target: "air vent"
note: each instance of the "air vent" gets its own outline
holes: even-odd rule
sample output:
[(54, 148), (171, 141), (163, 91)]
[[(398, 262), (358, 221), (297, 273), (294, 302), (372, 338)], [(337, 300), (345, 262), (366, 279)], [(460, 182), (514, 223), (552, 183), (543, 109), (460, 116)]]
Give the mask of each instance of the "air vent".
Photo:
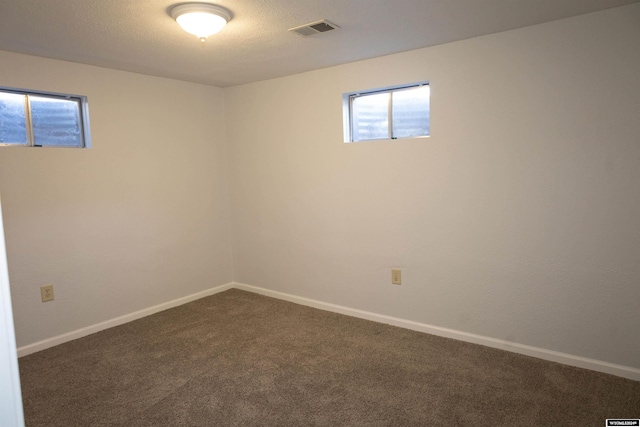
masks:
[(288, 31), (296, 33), (303, 36), (309, 36), (334, 30), (341, 28), (326, 20), (321, 20), (307, 24), (289, 29)]

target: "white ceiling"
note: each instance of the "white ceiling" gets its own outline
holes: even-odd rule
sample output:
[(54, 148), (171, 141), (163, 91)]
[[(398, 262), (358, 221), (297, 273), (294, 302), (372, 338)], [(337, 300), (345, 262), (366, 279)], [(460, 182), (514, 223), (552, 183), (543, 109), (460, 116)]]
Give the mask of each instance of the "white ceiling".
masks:
[[(220, 33), (210, 37), (203, 46), (195, 36), (187, 34), (166, 14), (169, 7), (182, 1), (168, 0), (0, 0), (0, 49), (219, 86), (229, 86), (287, 75), (378, 56), (470, 38), (583, 14), (636, 2), (640, 0), (222, 0), (206, 1), (223, 6), (232, 11), (234, 17)], [(305, 38), (287, 31), (287, 29), (321, 19), (326, 19), (340, 26), (340, 30)]]

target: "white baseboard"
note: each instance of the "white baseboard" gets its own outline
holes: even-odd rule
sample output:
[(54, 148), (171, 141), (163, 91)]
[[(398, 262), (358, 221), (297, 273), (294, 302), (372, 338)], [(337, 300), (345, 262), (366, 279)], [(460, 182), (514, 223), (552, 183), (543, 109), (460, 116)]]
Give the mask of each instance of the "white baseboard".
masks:
[(531, 346), (440, 327), (351, 308), (306, 298), (245, 284), (234, 283), (234, 288), (267, 296), (323, 310), (342, 314), (439, 336), (491, 347), (563, 364), (605, 373), (634, 380), (640, 381), (640, 369), (615, 364)]
[(212, 295), (231, 289), (235, 284), (229, 283), (177, 299), (115, 318), (93, 325), (24, 346), (17, 349), (18, 357), (24, 356), (70, 341), (104, 330), (120, 325), (178, 306)]
[(559, 363), (614, 375), (634, 380), (640, 381), (640, 369), (615, 364), (559, 352), (460, 331), (421, 323), (351, 308), (240, 283), (231, 282), (220, 286), (158, 305), (47, 339), (21, 347), (17, 349), (18, 357), (24, 356), (70, 341), (113, 327), (139, 319), (143, 317), (234, 288), (275, 298), (319, 309), (400, 327), (416, 331), (500, 349)]

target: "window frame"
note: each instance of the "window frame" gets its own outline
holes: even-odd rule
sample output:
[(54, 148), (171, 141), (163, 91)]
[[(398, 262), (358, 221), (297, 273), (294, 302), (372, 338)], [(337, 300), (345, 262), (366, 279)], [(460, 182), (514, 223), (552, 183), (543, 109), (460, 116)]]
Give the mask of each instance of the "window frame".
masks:
[[(422, 81), (413, 83), (359, 91), (344, 93), (342, 98), (343, 104), (343, 129), (344, 143), (379, 141), (404, 139), (425, 138), (429, 138), (431, 133), (430, 130), (428, 135), (422, 135), (403, 137), (393, 137), (393, 93), (404, 90), (413, 89), (418, 87), (429, 86), (430, 91), (430, 85), (429, 81)], [(359, 140), (354, 140), (354, 124), (353, 103), (356, 98), (369, 95), (379, 94), (382, 93), (390, 93), (387, 112), (388, 122), (388, 135), (384, 138), (379, 138)], [(429, 97), (429, 110), (430, 108), (430, 95)], [(429, 116), (429, 129), (430, 127), (430, 114)]]
[[(24, 105), (26, 136), (27, 140), (25, 144), (19, 143), (6, 143), (0, 142), (0, 147), (21, 147), (44, 148), (75, 148), (80, 149), (87, 148), (91, 148), (91, 138), (89, 120), (88, 96), (25, 89), (0, 86), (0, 92), (20, 95), (24, 95)], [(74, 101), (78, 103), (79, 124), (80, 128), (81, 142), (81, 146), (71, 145), (35, 145), (32, 114), (29, 96), (33, 96), (70, 101)]]

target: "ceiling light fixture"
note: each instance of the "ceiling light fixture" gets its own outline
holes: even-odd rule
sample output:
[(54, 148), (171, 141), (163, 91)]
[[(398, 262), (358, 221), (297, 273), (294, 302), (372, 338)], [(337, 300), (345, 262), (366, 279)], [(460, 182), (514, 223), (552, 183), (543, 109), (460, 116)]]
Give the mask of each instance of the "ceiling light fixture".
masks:
[(218, 33), (231, 19), (231, 12), (224, 8), (219, 6), (207, 3), (185, 3), (176, 5), (170, 9), (170, 14), (185, 31), (198, 37), (204, 43), (208, 36)]

